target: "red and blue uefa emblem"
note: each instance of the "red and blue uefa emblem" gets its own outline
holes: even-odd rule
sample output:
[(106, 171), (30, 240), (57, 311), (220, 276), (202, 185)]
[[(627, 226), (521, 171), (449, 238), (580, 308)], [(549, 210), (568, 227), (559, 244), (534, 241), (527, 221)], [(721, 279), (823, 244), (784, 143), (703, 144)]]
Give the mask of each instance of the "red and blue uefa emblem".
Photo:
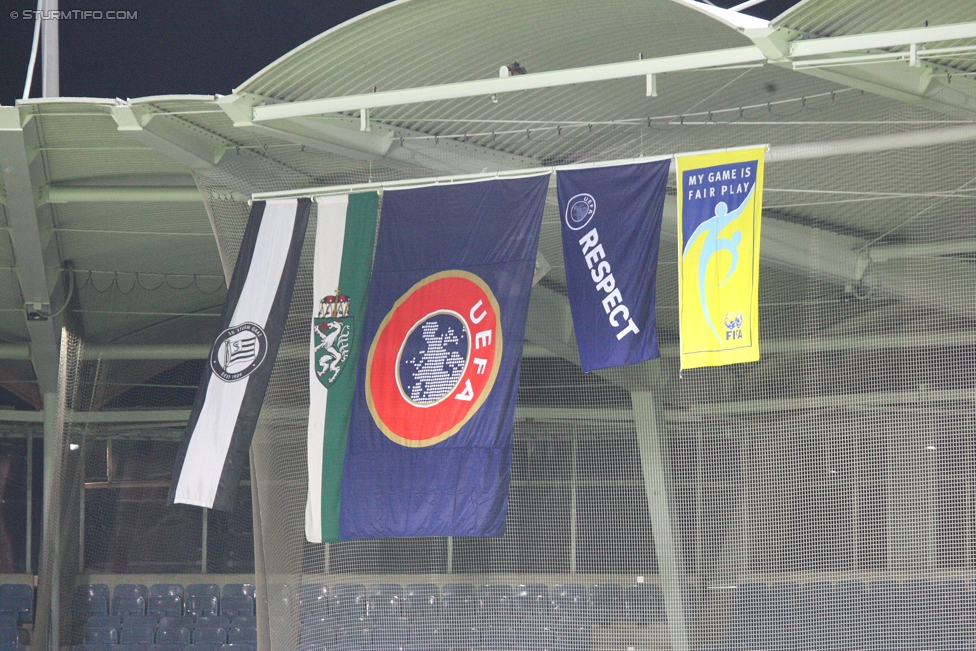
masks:
[(477, 275), (464, 271), (452, 270), (433, 274), (418, 282), (399, 298), (381, 323), (370, 347), (366, 368), (365, 387), (367, 404), (377, 427), (394, 442), (409, 447), (425, 447), (443, 441), (459, 431), (478, 410), (492, 390), (502, 358), (502, 335), (499, 305), (489, 286)]

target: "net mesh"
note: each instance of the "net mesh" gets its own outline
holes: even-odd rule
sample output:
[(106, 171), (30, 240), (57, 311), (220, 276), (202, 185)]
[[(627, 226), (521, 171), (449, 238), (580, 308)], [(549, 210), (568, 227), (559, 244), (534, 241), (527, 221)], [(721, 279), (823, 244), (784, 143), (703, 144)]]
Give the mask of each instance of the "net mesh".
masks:
[[(258, 589), (260, 639), (274, 649), (392, 648), (575, 649), (905, 648), (974, 641), (973, 391), (974, 243), (973, 145), (963, 143), (771, 164), (767, 167), (760, 308), (763, 360), (756, 364), (678, 372), (676, 248), (672, 213), (666, 213), (658, 277), (657, 324), (663, 359), (626, 369), (584, 375), (579, 369), (568, 308), (554, 185), (546, 202), (540, 252), (553, 268), (533, 289), (519, 390), (507, 532), (503, 538), (372, 540), (323, 545), (305, 543), (308, 317), (313, 307), (311, 267), (316, 219), (314, 205), (285, 333), (252, 446), (249, 489), (229, 517), (163, 505), (180, 422), (63, 422), (56, 481), (62, 536), (48, 539), (45, 559), (60, 554), (61, 622), (69, 622), (73, 585), (111, 574), (140, 574), (111, 580), (135, 583), (225, 570), (253, 577)], [(828, 101), (861, 101), (853, 94), (826, 99), (819, 126), (768, 123), (783, 116), (722, 124), (667, 123), (570, 129), (544, 136), (563, 139), (557, 162), (600, 160), (768, 142), (780, 144), (903, 132), (936, 126), (926, 111), (899, 108), (871, 117), (872, 124), (830, 124)], [(251, 192), (403, 178), (411, 172), (365, 163), (340, 167), (314, 153), (263, 155), (249, 150), (226, 155), (214, 170), (197, 173), (228, 274), (242, 237)], [(69, 337), (62, 399), (67, 413), (135, 409), (188, 409), (203, 364), (162, 362), (151, 386), (111, 393), (136, 363), (83, 358)], [(84, 447), (84, 523), (79, 498), (82, 457), (67, 448), (75, 440)], [(81, 628), (62, 626), (63, 643), (78, 643)], [(619, 138), (595, 138), (598, 130), (618, 129)]]

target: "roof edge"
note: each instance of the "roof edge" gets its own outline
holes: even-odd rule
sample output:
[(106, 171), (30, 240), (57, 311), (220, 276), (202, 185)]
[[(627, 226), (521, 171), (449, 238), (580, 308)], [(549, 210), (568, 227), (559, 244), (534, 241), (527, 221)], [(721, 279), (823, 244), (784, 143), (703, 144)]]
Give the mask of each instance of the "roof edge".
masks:
[(375, 8), (339, 24), (312, 38), (281, 56), (251, 76), (238, 86), (233, 89), (232, 93), (237, 94), (249, 92), (246, 88), (264, 74), (305, 49), (314, 45), (336, 32), (362, 20), (367, 19), (378, 13), (414, 1), (412, 0), (396, 0)]

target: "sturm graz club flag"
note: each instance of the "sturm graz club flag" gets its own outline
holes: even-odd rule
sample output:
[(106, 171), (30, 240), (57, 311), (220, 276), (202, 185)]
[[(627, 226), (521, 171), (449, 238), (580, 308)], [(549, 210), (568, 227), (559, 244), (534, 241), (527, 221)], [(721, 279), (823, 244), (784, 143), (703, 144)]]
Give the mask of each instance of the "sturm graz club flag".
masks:
[(253, 434), (281, 339), (291, 299), (311, 203), (309, 199), (285, 199), (253, 203), (220, 321), (220, 331), (213, 344), (177, 458), (170, 490), (170, 502), (193, 505), (227, 511), (232, 510)]

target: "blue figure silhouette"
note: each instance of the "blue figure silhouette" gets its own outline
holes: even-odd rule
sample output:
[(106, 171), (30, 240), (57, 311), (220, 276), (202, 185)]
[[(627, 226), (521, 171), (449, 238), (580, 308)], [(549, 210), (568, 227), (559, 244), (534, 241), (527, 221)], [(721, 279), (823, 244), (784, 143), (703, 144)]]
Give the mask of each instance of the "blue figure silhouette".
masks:
[(730, 238), (720, 238), (719, 233), (739, 216), (750, 199), (755, 186), (753, 185), (746, 197), (735, 211), (729, 212), (726, 202), (719, 202), (715, 207), (715, 215), (699, 225), (690, 237), (683, 253), (683, 258), (699, 237), (704, 237), (699, 262), (698, 275), (699, 293), (702, 311), (709, 326), (716, 338), (720, 339), (712, 320), (708, 309), (705, 290), (707, 267), (712, 257), (721, 250), (728, 251), (732, 256), (732, 262), (725, 277), (718, 286), (724, 285), (736, 268), (738, 263), (738, 247), (742, 239), (741, 231), (735, 231)]

